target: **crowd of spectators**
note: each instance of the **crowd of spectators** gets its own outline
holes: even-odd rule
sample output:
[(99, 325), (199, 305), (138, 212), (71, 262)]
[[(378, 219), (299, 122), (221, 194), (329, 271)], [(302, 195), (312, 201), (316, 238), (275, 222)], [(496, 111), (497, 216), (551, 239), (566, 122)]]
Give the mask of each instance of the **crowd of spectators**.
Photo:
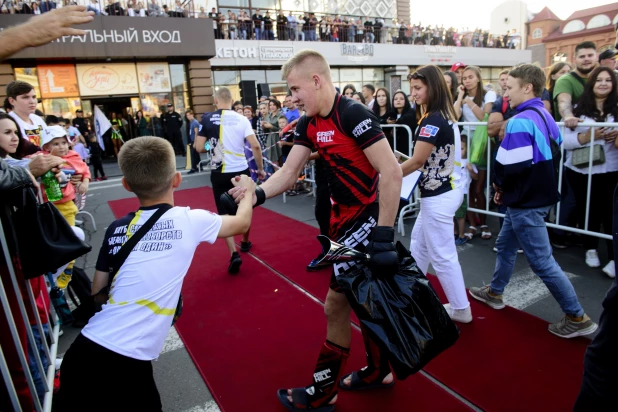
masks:
[[(520, 48), (521, 36), (515, 29), (505, 34), (490, 34), (488, 30), (449, 27), (415, 24), (403, 20), (352, 16), (330, 15), (326, 14), (319, 16), (314, 13), (307, 12), (295, 14), (291, 11), (275, 11), (255, 9), (251, 11), (240, 10), (237, 15), (234, 11), (221, 12), (213, 7), (209, 13), (201, 6), (198, 12), (192, 0), (170, 0), (170, 6), (158, 0), (126, 0), (122, 1), (108, 0), (80, 0), (88, 9), (99, 15), (153, 17), (208, 18), (213, 19), (213, 28), (216, 39), (318, 41), (329, 42), (384, 43), (422, 45), (437, 45), (463, 47)], [(4, 0), (0, 9), (3, 14), (41, 14), (64, 5), (79, 4), (75, 1), (67, 0), (59, 2), (45, 0), (25, 1)]]

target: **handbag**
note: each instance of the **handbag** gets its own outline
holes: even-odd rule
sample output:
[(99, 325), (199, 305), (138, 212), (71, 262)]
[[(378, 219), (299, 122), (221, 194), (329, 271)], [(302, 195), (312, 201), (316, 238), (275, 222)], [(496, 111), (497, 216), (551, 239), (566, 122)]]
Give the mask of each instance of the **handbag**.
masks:
[[(487, 167), (487, 160), (488, 132), (486, 126), (477, 126), (474, 132), (470, 146), (470, 163), (482, 167)], [(488, 114), (485, 114), (483, 121), (486, 122), (488, 121)]]
[[(584, 168), (589, 166), (590, 156), (590, 152), (591, 148), (590, 146), (584, 147), (572, 150), (571, 164), (575, 167)], [(596, 144), (592, 146), (592, 166), (604, 164), (606, 160), (604, 146)]]
[(64, 217), (51, 202), (40, 202), (33, 186), (29, 185), (12, 190), (10, 204), (14, 209), (12, 213), (15, 232), (16, 241), (24, 276), (27, 279), (35, 278), (49, 272), (56, 272), (58, 268), (91, 251), (92, 247), (77, 237), (75, 233)]
[[(161, 205), (153, 214), (121, 247), (116, 254), (112, 255), (110, 265), (109, 272), (108, 285), (101, 290), (93, 297), (96, 303), (102, 300), (107, 301), (109, 297), (109, 292), (114, 278), (128, 257), (131, 252), (136, 246), (138, 242), (142, 239), (164, 213), (171, 209), (172, 205)], [(173, 318), (172, 325), (174, 325), (182, 313), (183, 305), (182, 293), (179, 298)], [(100, 310), (99, 306), (96, 311)]]

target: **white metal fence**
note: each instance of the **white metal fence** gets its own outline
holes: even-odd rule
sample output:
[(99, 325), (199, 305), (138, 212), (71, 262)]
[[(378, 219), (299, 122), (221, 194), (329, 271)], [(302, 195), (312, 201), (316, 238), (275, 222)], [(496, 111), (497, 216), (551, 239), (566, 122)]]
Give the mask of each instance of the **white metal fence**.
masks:
[[(585, 223), (583, 228), (577, 228), (559, 224), (560, 221), (561, 201), (556, 204), (554, 216), (555, 216), (554, 222), (546, 222), (548, 227), (585, 235), (593, 236), (605, 239), (612, 240), (612, 236), (604, 233), (589, 230), (590, 203), (593, 157), (593, 150), (590, 151), (588, 170), (587, 174), (588, 178), (586, 202)], [(472, 208), (468, 203), (468, 211), (493, 216), (504, 217), (503, 213), (493, 211), (489, 208), (492, 190), (491, 179), (491, 168), (494, 162), (491, 148), (493, 147), (492, 139), (488, 137), (487, 148), (487, 172), (485, 188), (486, 201), (486, 205), (485, 209)], [(468, 135), (467, 144), (467, 152), (469, 157), (471, 144), (474, 132), (471, 133), (470, 127), (478, 127), (487, 126), (487, 122), (460, 122), (459, 124), (465, 130), (461, 133)], [(595, 127), (607, 127), (618, 128), (618, 123), (594, 122), (589, 122), (585, 123), (580, 123), (578, 127), (592, 126), (590, 147), (594, 144), (595, 138)], [(560, 162), (558, 181), (558, 190), (561, 191), (564, 177), (564, 167), (565, 151), (563, 148), (563, 155)], [(563, 137), (566, 127), (563, 122), (557, 123)], [(613, 188), (607, 188), (607, 190), (613, 190)], [(498, 143), (494, 146), (497, 149)], [(470, 201), (470, 195), (467, 200)]]

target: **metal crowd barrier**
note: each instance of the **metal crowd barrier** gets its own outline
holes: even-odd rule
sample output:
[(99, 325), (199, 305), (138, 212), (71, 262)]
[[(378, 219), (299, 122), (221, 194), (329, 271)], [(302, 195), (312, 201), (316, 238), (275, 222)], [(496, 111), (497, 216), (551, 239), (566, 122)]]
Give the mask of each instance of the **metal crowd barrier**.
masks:
[[(53, 305), (47, 308), (49, 321), (49, 340), (52, 345), (48, 345), (46, 337), (36, 304), (35, 298), (29, 280), (23, 280), (19, 283), (12, 261), (7, 240), (2, 222), (0, 222), (0, 241), (10, 280), (10, 284), (5, 284), (0, 278), (0, 299), (6, 318), (19, 361), (23, 370), (36, 412), (51, 412), (55, 369), (55, 359), (57, 354), (60, 325)], [(18, 411), (22, 410), (12, 377), (6, 361), (6, 356), (15, 356), (15, 354), (5, 352), (6, 348), (0, 348), (0, 370), (13, 410)], [(22, 348), (31, 345), (37, 370), (41, 378), (45, 391), (42, 405), (39, 400), (27, 358), (26, 354)], [(8, 295), (15, 295), (18, 306), (27, 334), (27, 341), (21, 343), (17, 328), (19, 320), (15, 318), (8, 299)], [(32, 327), (36, 327), (41, 337), (41, 342), (46, 359), (49, 366), (45, 371), (39, 353), (38, 346), (33, 334)], [(22, 288), (26, 290), (36, 322), (35, 326), (31, 326), (22, 294)]]
[[(418, 185), (413, 192), (407, 206), (406, 204), (399, 213), (399, 216), (397, 222), (397, 231), (403, 236), (405, 236), (405, 232), (404, 219), (415, 218), (420, 208), (420, 195)], [(381, 124), (382, 129), (393, 129), (393, 148), (394, 152), (400, 152), (397, 148), (397, 130), (402, 128), (401, 132), (407, 132), (408, 138), (408, 151), (407, 156), (411, 157), (413, 153), (413, 145), (412, 140), (413, 133), (409, 126), (400, 124)]]
[[(560, 216), (561, 202), (558, 202), (555, 208), (555, 223), (549, 222), (545, 223), (548, 227), (585, 235), (593, 236), (605, 239), (612, 240), (612, 236), (602, 233), (588, 230), (590, 209), (590, 200), (592, 173), (590, 173), (593, 163), (593, 150), (590, 151), (588, 170), (588, 177), (586, 203), (586, 211), (584, 228), (576, 228), (559, 224), (560, 220)], [(485, 209), (471, 208), (469, 202), (468, 204), (468, 211), (504, 218), (505, 214), (489, 210), (491, 192), (491, 166), (494, 161), (491, 149), (493, 145), (490, 137), (488, 137), (487, 150), (487, 175), (485, 188), (486, 202)], [(459, 122), (458, 125), (464, 127), (464, 132), (467, 131), (467, 153), (469, 158), (473, 132), (470, 134), (470, 126), (487, 126), (487, 122)], [(584, 123), (580, 123), (578, 127), (592, 126), (590, 147), (594, 144), (595, 138), (595, 127), (609, 127), (618, 128), (618, 123), (596, 122), (588, 122)], [(562, 188), (564, 168), (565, 149), (562, 149), (563, 155), (560, 162), (558, 181), (558, 191), (560, 192)], [(563, 136), (566, 127), (562, 121), (557, 123)], [(468, 202), (470, 201), (470, 196), (468, 196)], [(612, 188), (607, 188), (607, 190), (612, 190)]]

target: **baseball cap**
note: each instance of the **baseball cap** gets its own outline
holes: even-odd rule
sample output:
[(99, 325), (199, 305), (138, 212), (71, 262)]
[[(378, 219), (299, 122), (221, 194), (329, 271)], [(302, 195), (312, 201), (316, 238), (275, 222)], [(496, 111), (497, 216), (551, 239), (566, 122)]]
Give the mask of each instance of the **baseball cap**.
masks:
[(83, 110), (82, 109), (78, 109), (77, 108), (76, 113), (83, 113)]
[(168, 102), (167, 107), (173, 107), (173, 104), (169, 103)]
[(44, 129), (41, 133), (41, 146), (43, 146), (51, 141), (56, 138), (64, 137), (68, 139), (66, 130), (62, 126), (56, 125), (54, 126), (50, 126)]
[(602, 60), (607, 59), (611, 59), (616, 57), (617, 53), (615, 50), (609, 49), (607, 50), (606, 50), (599, 55), (599, 62)]
[(461, 62), (456, 62), (458, 63), (454, 63), (451, 67), (451, 71), (454, 72), (455, 72), (460, 68), (465, 68), (466, 66), (465, 64)]

